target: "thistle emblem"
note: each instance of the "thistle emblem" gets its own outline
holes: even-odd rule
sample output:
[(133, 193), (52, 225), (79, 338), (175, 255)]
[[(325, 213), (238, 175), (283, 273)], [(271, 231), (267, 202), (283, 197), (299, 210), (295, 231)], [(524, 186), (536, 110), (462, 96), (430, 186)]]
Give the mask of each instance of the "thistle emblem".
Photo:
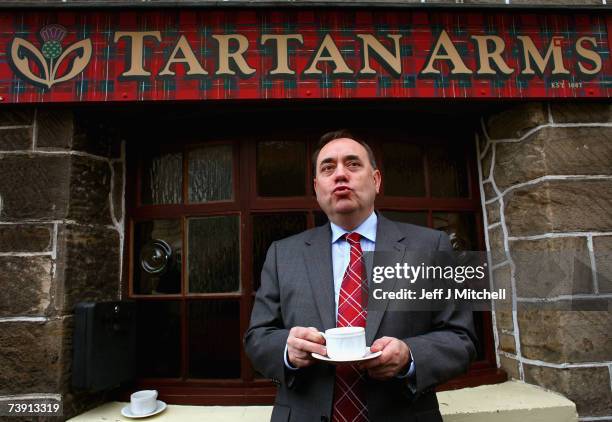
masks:
[(62, 51), (61, 42), (66, 35), (67, 31), (63, 26), (55, 24), (44, 26), (40, 31), (40, 35), (43, 41), (42, 50), (43, 56), (50, 60), (53, 60), (59, 57)]
[[(31, 83), (50, 89), (54, 84), (72, 79), (84, 70), (91, 58), (92, 50), (92, 44), (89, 38), (74, 43), (63, 50), (62, 42), (67, 34), (66, 28), (57, 24), (51, 24), (42, 28), (39, 33), (43, 42), (40, 50), (28, 41), (22, 38), (15, 38), (11, 44), (10, 49), (11, 64), (16, 73)], [(57, 74), (63, 62), (67, 65), (62, 67), (63, 74)]]

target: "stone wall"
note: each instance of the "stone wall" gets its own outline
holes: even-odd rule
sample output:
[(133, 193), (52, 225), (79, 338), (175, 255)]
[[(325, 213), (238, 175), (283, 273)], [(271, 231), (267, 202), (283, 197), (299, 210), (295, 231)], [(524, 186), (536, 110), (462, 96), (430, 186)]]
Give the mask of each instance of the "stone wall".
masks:
[(68, 109), (45, 107), (29, 109), (15, 108), (0, 111), (0, 292), (0, 398), (20, 399), (28, 395), (62, 397), (65, 417), (72, 416), (107, 399), (102, 395), (90, 395), (74, 392), (71, 387), (73, 310), (77, 301), (114, 300), (120, 296), (121, 248), (123, 235), (124, 159), (120, 138), (92, 112), (76, 114)]
[[(481, 132), (477, 136), (480, 165), (479, 170), (485, 218), (487, 247), (492, 253), (492, 276), (496, 287), (508, 287), (512, 293), (509, 303), (499, 303), (494, 313), (495, 335), (499, 364), (513, 378), (540, 385), (562, 393), (575, 402), (581, 420), (612, 420), (612, 313), (608, 308), (612, 295), (612, 105), (596, 103), (540, 103), (533, 102), (513, 106), (483, 119)], [(530, 262), (528, 258), (568, 252), (573, 259), (563, 259), (548, 267), (543, 259)], [(605, 310), (596, 311), (596, 305), (603, 305)]]

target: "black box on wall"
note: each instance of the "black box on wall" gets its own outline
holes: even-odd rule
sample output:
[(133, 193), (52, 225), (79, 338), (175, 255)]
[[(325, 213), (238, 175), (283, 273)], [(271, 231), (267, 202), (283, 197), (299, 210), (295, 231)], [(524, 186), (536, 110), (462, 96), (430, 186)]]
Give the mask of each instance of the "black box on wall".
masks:
[(135, 374), (136, 320), (136, 302), (122, 301), (112, 301), (110, 302), (83, 302), (76, 305), (75, 310), (75, 324), (73, 340), (73, 355), (72, 384), (75, 388), (92, 392), (118, 387), (120, 383), (134, 379)]

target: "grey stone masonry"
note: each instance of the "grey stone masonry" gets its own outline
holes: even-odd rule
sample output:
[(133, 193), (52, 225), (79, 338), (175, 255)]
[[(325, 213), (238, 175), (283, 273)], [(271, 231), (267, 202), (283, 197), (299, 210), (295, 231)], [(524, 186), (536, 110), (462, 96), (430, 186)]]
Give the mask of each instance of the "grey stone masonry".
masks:
[(612, 420), (612, 313), (609, 308), (612, 296), (612, 104), (588, 102), (530, 102), (509, 106), (506, 110), (483, 118), (480, 132), (476, 134), (483, 210), (486, 229), (487, 248), (492, 254), (492, 277), (495, 287), (505, 287), (510, 293), (508, 303), (497, 303), (493, 313), (498, 363), (513, 378), (540, 385), (562, 393), (575, 402), (581, 420)]
[(0, 288), (3, 293), (0, 297), (0, 397), (17, 400), (24, 395), (58, 395), (63, 399), (64, 418), (69, 418), (107, 400), (106, 393), (90, 394), (71, 390), (71, 377), (73, 316), (75, 304), (81, 301), (116, 300), (120, 295), (124, 225), (124, 155), (121, 140), (112, 125), (106, 123), (93, 111), (76, 111), (56, 107), (20, 108), (0, 110)]

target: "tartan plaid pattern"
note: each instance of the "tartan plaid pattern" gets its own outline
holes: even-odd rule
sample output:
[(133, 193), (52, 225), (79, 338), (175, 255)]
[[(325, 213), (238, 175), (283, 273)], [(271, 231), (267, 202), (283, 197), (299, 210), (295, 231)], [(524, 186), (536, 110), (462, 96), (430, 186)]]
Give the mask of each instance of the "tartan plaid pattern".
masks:
[[(608, 98), (612, 96), (610, 48), (612, 41), (612, 14), (593, 12), (558, 13), (525, 11), (446, 11), (424, 10), (387, 11), (374, 9), (316, 10), (229, 9), (176, 9), (163, 11), (143, 10), (114, 11), (104, 10), (90, 11), (8, 10), (0, 16), (0, 95), (3, 103), (155, 101), (166, 100), (334, 98)], [(84, 70), (69, 80), (55, 84), (49, 89), (34, 85), (16, 72), (11, 62), (9, 47), (16, 36), (43, 50), (40, 29), (49, 24), (60, 24), (68, 30), (61, 43), (63, 50), (87, 37), (92, 42), (92, 56)], [(424, 77), (420, 74), (442, 29), (447, 31), (466, 66), (475, 72), (478, 68), (478, 54), (471, 35), (499, 35), (505, 43), (504, 60), (515, 72), (507, 77), (486, 78), (473, 74), (463, 78), (452, 77), (448, 60), (441, 60), (435, 65), (442, 73), (437, 77)], [(544, 75), (521, 76), (522, 54), (517, 36), (528, 35), (542, 54), (553, 39), (560, 36), (565, 66), (570, 72), (561, 88), (553, 87), (550, 64)], [(244, 57), (249, 66), (257, 70), (251, 75), (215, 75), (218, 65), (218, 45), (212, 34), (242, 33), (248, 40), (248, 49)], [(356, 35), (361, 33), (373, 34), (386, 48), (393, 49), (387, 34), (401, 34), (400, 50), (402, 75), (392, 75), (372, 53), (369, 64), (377, 73), (374, 78), (358, 74), (363, 65), (362, 45)], [(149, 37), (144, 41), (143, 64), (150, 75), (132, 79), (121, 76), (127, 69), (131, 54), (126, 39), (114, 42), (116, 31), (161, 31), (161, 42)], [(330, 34), (353, 75), (333, 75), (333, 64), (327, 62), (318, 64), (323, 74), (315, 77), (303, 75), (325, 34)], [(184, 35), (198, 61), (209, 74), (196, 76), (186, 75), (187, 67), (183, 62), (172, 65), (175, 74), (169, 82), (158, 76), (180, 35)], [(300, 33), (304, 42), (290, 41), (288, 51), (289, 67), (295, 71), (294, 75), (272, 75), (268, 72), (275, 68), (276, 50), (271, 44), (261, 45), (262, 34), (284, 34)], [(583, 36), (594, 37), (597, 45), (583, 44), (598, 53), (602, 60), (602, 70), (593, 77), (581, 76), (578, 71), (578, 55), (575, 50), (576, 41)], [(58, 70), (58, 77), (68, 72), (70, 63), (76, 55), (73, 51)], [(30, 67), (34, 73), (40, 73), (40, 67), (30, 55)], [(582, 65), (593, 66), (588, 60), (581, 60)]]
[[(367, 309), (363, 299), (367, 297), (367, 286), (365, 282), (362, 255), (363, 255), (360, 243), (361, 236), (357, 233), (348, 233), (345, 237), (350, 246), (350, 259), (341, 286), (338, 305), (337, 327), (347, 327), (352, 326), (365, 327), (366, 323)], [(366, 402), (364, 373), (358, 370), (355, 365), (340, 365), (336, 369), (332, 422), (364, 422), (368, 421)]]

